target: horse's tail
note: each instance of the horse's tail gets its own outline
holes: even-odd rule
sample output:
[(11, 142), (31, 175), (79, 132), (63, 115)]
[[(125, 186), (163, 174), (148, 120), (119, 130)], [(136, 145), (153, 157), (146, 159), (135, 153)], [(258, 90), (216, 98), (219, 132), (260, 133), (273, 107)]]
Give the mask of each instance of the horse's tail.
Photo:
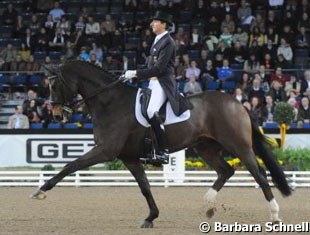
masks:
[(265, 136), (264, 136), (256, 125), (255, 126), (251, 117), (252, 131), (252, 137), (254, 150), (257, 155), (262, 159), (265, 165), (270, 172), (270, 174), (275, 185), (279, 190), (282, 194), (283, 196), (287, 196), (291, 195), (292, 191), (292, 189), (289, 185), (286, 177), (283, 170), (282, 169), (278, 163), (274, 154), (273, 153), (271, 148)]

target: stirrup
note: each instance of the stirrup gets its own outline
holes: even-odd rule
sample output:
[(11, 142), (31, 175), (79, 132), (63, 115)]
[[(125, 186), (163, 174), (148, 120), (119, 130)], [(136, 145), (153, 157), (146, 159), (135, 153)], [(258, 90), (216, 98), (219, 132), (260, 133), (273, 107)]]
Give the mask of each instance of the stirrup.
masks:
[(161, 152), (158, 154), (151, 154), (153, 153), (148, 154), (146, 158), (140, 158), (140, 161), (145, 164), (151, 164), (155, 166), (159, 166), (163, 164), (168, 164), (169, 162), (169, 154), (166, 152)]

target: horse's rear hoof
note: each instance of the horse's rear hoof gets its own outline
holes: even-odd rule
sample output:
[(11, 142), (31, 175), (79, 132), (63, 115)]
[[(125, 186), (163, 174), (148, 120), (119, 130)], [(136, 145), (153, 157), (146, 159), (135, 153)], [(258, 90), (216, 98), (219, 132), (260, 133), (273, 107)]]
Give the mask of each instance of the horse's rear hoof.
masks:
[(140, 228), (153, 228), (153, 222), (150, 222), (145, 220), (141, 225)]
[(37, 190), (33, 193), (30, 195), (30, 197), (31, 199), (44, 200), (47, 196), (46, 192), (43, 191), (39, 189)]
[(207, 218), (212, 218), (214, 216), (216, 209), (217, 208), (211, 208), (207, 210), (206, 214)]

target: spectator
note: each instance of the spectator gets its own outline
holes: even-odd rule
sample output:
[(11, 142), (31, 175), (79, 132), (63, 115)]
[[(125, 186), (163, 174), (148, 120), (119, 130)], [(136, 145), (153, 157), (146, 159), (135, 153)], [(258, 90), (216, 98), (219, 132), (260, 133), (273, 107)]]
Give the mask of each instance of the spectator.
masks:
[(24, 36), (25, 35), (26, 27), (24, 23), (24, 20), (22, 16), (20, 15), (18, 15), (17, 18), (15, 25), (15, 28), (13, 32), (13, 38), (20, 38)]
[(235, 34), (233, 36), (233, 41), (234, 45), (238, 40), (240, 42), (241, 46), (246, 47), (248, 46), (248, 37), (249, 39), (248, 33), (243, 30), (241, 26), (237, 26), (237, 28)]
[(248, 98), (251, 100), (253, 97), (257, 97), (262, 103), (265, 94), (262, 88), (261, 87), (261, 79), (259, 78), (255, 78), (252, 83), (251, 89), (250, 87), (248, 94)]
[(17, 54), (17, 52), (15, 48), (10, 43), (0, 52), (1, 56), (5, 62), (4, 66), (4, 70), (6, 71), (10, 71), (11, 65), (12, 62), (15, 61)]
[(134, 59), (130, 59), (124, 55), (123, 54), (122, 61), (122, 67), (123, 71), (132, 70), (134, 70), (136, 68), (135, 61)]
[(250, 29), (253, 33), (253, 29), (256, 27), (259, 28), (260, 32), (263, 32), (264, 34), (265, 30), (265, 21), (261, 14), (259, 13), (257, 13), (256, 16), (251, 25)]
[(241, 6), (238, 8), (237, 13), (238, 18), (242, 24), (250, 24), (251, 22), (250, 20), (249, 22), (249, 17), (252, 17), (252, 10), (248, 5), (246, 1), (247, 0), (241, 0)]
[(282, 69), (281, 67), (277, 67), (274, 74), (270, 77), (270, 83), (272, 83), (273, 81), (277, 81), (282, 85), (280, 86), (284, 87), (286, 82), (289, 80), (287, 76), (286, 75), (282, 73)]
[(245, 72), (245, 73), (242, 74), (242, 77), (240, 83), (240, 87), (243, 93), (247, 95), (251, 87), (251, 82), (249, 74)]
[(247, 97), (243, 92), (241, 88), (236, 88), (234, 93), (233, 98), (234, 98), (241, 103), (243, 103), (246, 99), (247, 101)]
[(90, 52), (90, 54), (96, 54), (96, 57), (99, 62), (101, 62), (103, 59), (103, 52), (101, 48), (97, 46), (97, 45), (96, 43), (92, 43), (92, 48)]
[(270, 88), (269, 81), (270, 81), (270, 77), (269, 72), (266, 72), (266, 69), (264, 65), (261, 65), (259, 69), (259, 72), (257, 73), (261, 79), (262, 83), (262, 87), (265, 93), (269, 92)]
[(290, 45), (294, 45), (296, 35), (295, 33), (290, 26), (291, 25), (284, 25), (283, 27), (283, 31), (281, 35), (280, 33), (280, 38), (284, 38), (287, 43), (288, 44)]
[(282, 54), (279, 54), (277, 57), (277, 59), (275, 63), (275, 67), (280, 67), (284, 69), (289, 69), (291, 67), (290, 63), (286, 60)]
[(265, 56), (267, 54), (269, 54), (271, 56), (272, 62), (273, 60), (272, 58), (275, 58), (277, 54), (277, 49), (273, 44), (272, 40), (270, 38), (263, 47), (262, 50), (263, 53), (261, 53)]
[(54, 8), (53, 9), (49, 11), (49, 13), (52, 17), (53, 21), (56, 22), (60, 21), (61, 17), (66, 14), (65, 13), (60, 7), (60, 5), (58, 1), (55, 1), (54, 6)]
[(49, 10), (53, 8), (54, 4), (54, 0), (37, 0), (37, 8), (39, 12), (43, 12), (45, 13), (49, 11)]
[(43, 66), (41, 66), (40, 71), (41, 71), (46, 75), (50, 74), (49, 73), (49, 71), (45, 68), (47, 67), (51, 67), (53, 65), (51, 60), (49, 56), (46, 56), (43, 63)]
[(299, 96), (300, 94), (301, 85), (299, 81), (298, 82), (295, 75), (290, 75), (290, 79), (289, 80), (285, 82), (285, 87), (284, 89), (286, 93), (286, 96), (289, 97), (289, 96), (292, 91), (297, 95)]
[[(29, 60), (26, 64), (26, 66), (25, 70), (31, 72), (35, 72), (40, 70), (40, 66), (39, 65), (36, 61), (33, 55), (31, 55), (29, 56)], [(33, 73), (29, 73), (27, 74), (31, 74)]]
[(218, 80), (225, 81), (234, 80), (234, 75), (233, 71), (230, 67), (229, 65), (229, 61), (228, 59), (224, 59), (223, 62), (223, 66), (217, 69), (217, 74)]
[(71, 30), (71, 24), (69, 20), (66, 19), (68, 18), (64, 15), (63, 15), (60, 20), (56, 24), (56, 28), (60, 28), (62, 33), (66, 39), (70, 36)]
[(103, 67), (102, 66), (101, 62), (97, 59), (97, 57), (95, 53), (90, 53), (90, 56), (89, 57), (86, 61), (99, 67)]
[(208, 59), (210, 59), (208, 55), (208, 51), (204, 49), (203, 49), (201, 50), (200, 51), (200, 58), (199, 58), (195, 61), (197, 61), (197, 66), (201, 69), (203, 69), (205, 66)]
[(263, 58), (262, 64), (267, 70), (271, 70), (274, 69), (274, 61), (272, 60), (272, 56), (268, 53), (267, 52), (264, 56), (264, 60)]
[(298, 117), (298, 109), (296, 108), (297, 104), (297, 102), (296, 98), (289, 98), (287, 102), (293, 109), (293, 110), (294, 115), (293, 122), (296, 122)]
[(88, 60), (90, 55), (87, 51), (86, 47), (82, 47), (80, 51), (79, 58), (84, 61), (87, 61)]
[(189, 95), (196, 94), (202, 92), (202, 89), (200, 84), (195, 80), (197, 80), (195, 76), (190, 77), (189, 79), (186, 83), (184, 87), (184, 93), (185, 95)]
[(114, 20), (112, 20), (111, 15), (107, 14), (105, 17), (105, 22), (104, 20), (101, 24), (101, 29), (103, 29), (106, 33), (111, 35), (112, 34), (115, 32), (116, 28), (116, 24)]
[(276, 46), (277, 44), (278, 46), (278, 40), (279, 42), (277, 31), (276, 33), (274, 29), (272, 26), (268, 27), (268, 29), (264, 37), (266, 38), (264, 39), (265, 43), (267, 43), (269, 39), (270, 40), (272, 41), (272, 45)]
[(62, 51), (64, 49), (65, 45), (65, 38), (63, 34), (62, 35), (62, 30), (59, 28), (57, 28), (55, 34), (54, 39), (53, 37), (52, 41), (49, 41), (49, 46), (52, 51)]
[(21, 43), (21, 48), (18, 50), (18, 54), (21, 56), (22, 60), (22, 61), (27, 62), (28, 62), (30, 57), (31, 53), (30, 49), (26, 47), (24, 43)]
[(271, 95), (273, 99), (276, 104), (280, 102), (285, 102), (286, 100), (286, 95), (284, 90), (280, 82), (276, 80), (271, 83), (271, 88), (269, 94), (270, 95)]
[(263, 122), (273, 122), (274, 120), (274, 115), (275, 105), (273, 101), (273, 99), (271, 95), (266, 95), (265, 98), (265, 104), (262, 110), (262, 114)]
[(310, 40), (309, 35), (306, 34), (306, 30), (305, 27), (300, 27), (299, 29), (299, 33), (296, 37), (296, 47), (300, 49), (308, 49), (310, 45)]
[(249, 44), (250, 46), (253, 45), (254, 40), (255, 41), (257, 42), (258, 46), (263, 46), (265, 42), (264, 39), (265, 41), (264, 35), (263, 35), (258, 27), (254, 27), (252, 33), (250, 35)]
[(202, 39), (202, 35), (199, 33), (197, 28), (193, 28), (191, 35), (190, 46), (191, 49), (194, 50), (200, 50), (202, 45), (201, 43)]
[(174, 37), (176, 39), (174, 40), (179, 40), (181, 44), (185, 44), (183, 45), (188, 46), (190, 41), (190, 37), (188, 32), (185, 32), (183, 27), (178, 27), (177, 31)]
[(185, 67), (182, 61), (181, 60), (180, 56), (176, 56), (175, 58), (174, 67), (174, 75), (176, 80), (179, 81), (183, 81), (185, 77)]
[(26, 64), (25, 63), (22, 59), (22, 58), (20, 54), (19, 53), (16, 57), (15, 62), (14, 60), (11, 64), (11, 71), (25, 71), (26, 68)]
[(47, 76), (43, 77), (42, 81), (38, 89), (38, 91), (37, 95), (39, 99), (41, 99), (45, 100), (49, 99), (50, 95), (49, 82), (49, 80)]
[(225, 27), (223, 28), (223, 32), (220, 36), (220, 40), (223, 41), (224, 44), (226, 48), (228, 47), (232, 47), (231, 46), (233, 40), (233, 36), (232, 35), (229, 31), (227, 27)]
[(31, 31), (31, 35), (34, 36), (38, 34), (41, 26), (38, 20), (38, 18), (35, 14), (31, 16), (31, 19), (29, 24), (29, 28)]
[(100, 31), (100, 24), (98, 22), (94, 21), (93, 17), (88, 16), (90, 17), (88, 17), (88, 22), (86, 23), (85, 34), (89, 37), (93, 39), (98, 35), (99, 35)]
[(245, 61), (244, 66), (243, 68), (245, 72), (254, 74), (255, 73), (259, 71), (260, 64), (256, 57), (257, 56), (253, 53), (251, 54), (250, 55), (249, 59)]
[(227, 28), (227, 30), (231, 35), (235, 30), (235, 24), (230, 14), (226, 14), (225, 17), (226, 18), (222, 21), (221, 25), (221, 29), (222, 33), (224, 33), (224, 29)]
[(45, 27), (42, 27), (40, 30), (40, 32), (37, 37), (36, 40), (36, 44), (35, 42), (36, 48), (37, 51), (41, 51), (48, 52), (49, 46), (49, 37), (46, 31)]
[(201, 71), (198, 67), (197, 69), (197, 65), (196, 61), (192, 60), (190, 63), (190, 67), (186, 68), (186, 73), (185, 75), (186, 79), (190, 79), (191, 77), (195, 77), (197, 81), (199, 79)]
[(307, 97), (303, 97), (301, 101), (301, 105), (299, 109), (298, 110), (298, 116), (297, 118), (298, 122), (298, 126), (300, 129), (303, 125), (304, 124), (309, 124), (310, 122), (310, 115), (309, 98)]
[(277, 30), (278, 32), (279, 24), (280, 23), (276, 18), (276, 16), (274, 10), (269, 10), (267, 14), (267, 18), (266, 25), (268, 27), (274, 27), (276, 32)]
[(310, 69), (306, 70), (305, 69), (304, 76), (304, 77), (301, 82), (301, 88), (300, 92), (302, 96), (306, 96), (306, 93), (309, 88), (310, 90)]
[(75, 30), (76, 32), (80, 31), (84, 32), (86, 25), (84, 21), (84, 18), (81, 16), (79, 16), (78, 20), (75, 24)]
[(243, 64), (245, 62), (246, 56), (246, 52), (245, 48), (241, 45), (240, 41), (236, 41), (230, 51), (230, 61), (235, 64)]
[(46, 100), (42, 106), (42, 110), (41, 123), (42, 123), (44, 128), (47, 128), (49, 123), (51, 123), (55, 121), (53, 113), (53, 107), (51, 103), (47, 101)]
[(309, 33), (310, 31), (310, 19), (308, 13), (309, 15), (309, 10), (308, 12), (304, 12), (302, 15), (302, 19), (298, 22), (298, 29), (301, 29), (299, 28), (304, 27), (306, 32)]
[(23, 113), (27, 116), (30, 123), (36, 123), (40, 122), (39, 114), (40, 110), (39, 106), (38, 105), (36, 100), (34, 99), (30, 101), (29, 106)]
[(208, 59), (206, 62), (205, 66), (202, 68), (201, 77), (202, 81), (213, 81), (217, 80), (217, 72), (213, 65), (213, 63), (211, 59)]
[(52, 37), (54, 34), (54, 29), (56, 25), (56, 24), (53, 20), (53, 19), (52, 15), (47, 15), (47, 18), (45, 22), (44, 21), (44, 26), (49, 37)]
[(6, 25), (14, 25), (16, 22), (17, 17), (18, 13), (17, 12), (13, 6), (13, 4), (12, 3), (8, 3), (7, 8), (2, 14), (3, 24)]
[(27, 27), (25, 36), (21, 38), (23, 43), (25, 44), (26, 48), (30, 49), (31, 52), (33, 52), (36, 47), (36, 39), (34, 35), (33, 36), (30, 28), (28, 28)]
[(115, 30), (114, 33), (111, 38), (111, 49), (114, 50), (118, 50), (122, 51), (124, 48), (124, 36), (119, 30)]
[(209, 34), (204, 37), (205, 44), (207, 49), (212, 52), (216, 50), (215, 49), (217, 45), (219, 42), (219, 40), (216, 33), (211, 31)]
[(207, 9), (208, 7), (205, 1), (203, 0), (198, 0), (195, 5), (195, 7), (193, 11), (194, 21), (199, 24), (200, 23), (205, 24), (208, 17), (208, 13)]
[(259, 126), (261, 125), (263, 120), (262, 113), (261, 103), (259, 98), (254, 96), (250, 100), (251, 107), (250, 112), (251, 117), (253, 117), (253, 122), (254, 120), (255, 125)]
[(15, 110), (16, 110), (15, 114), (9, 117), (8, 128), (9, 129), (29, 129), (29, 120), (27, 116), (23, 114), (23, 107), (21, 106), (17, 106)]
[(286, 61), (291, 62), (292, 62), (293, 56), (293, 52), (291, 46), (288, 44), (287, 43), (285, 39), (283, 38), (281, 38), (280, 43), (280, 45), (277, 50), (277, 55), (278, 55), (282, 54)]
[(120, 69), (120, 65), (118, 61), (114, 59), (113, 58), (111, 54), (108, 54), (106, 58), (103, 62), (103, 64), (102, 64), (104, 69), (108, 71), (112, 70), (116, 70)]

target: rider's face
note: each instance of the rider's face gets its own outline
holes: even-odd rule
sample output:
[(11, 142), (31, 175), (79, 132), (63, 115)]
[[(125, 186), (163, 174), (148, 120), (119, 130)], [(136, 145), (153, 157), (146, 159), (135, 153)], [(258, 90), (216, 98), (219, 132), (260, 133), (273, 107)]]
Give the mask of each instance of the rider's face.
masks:
[(165, 25), (166, 23), (159, 21), (161, 20), (154, 20), (156, 19), (152, 20), (151, 24), (150, 25), (152, 29), (155, 34), (159, 34), (165, 31)]

